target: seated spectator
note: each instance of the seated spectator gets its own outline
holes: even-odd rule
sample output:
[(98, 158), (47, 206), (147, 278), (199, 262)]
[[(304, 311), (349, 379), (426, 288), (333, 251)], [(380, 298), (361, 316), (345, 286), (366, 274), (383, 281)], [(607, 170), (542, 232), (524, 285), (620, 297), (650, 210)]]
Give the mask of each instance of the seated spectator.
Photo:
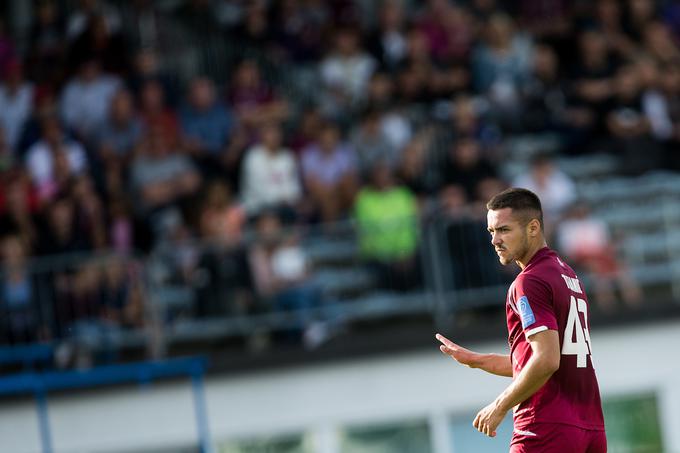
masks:
[(243, 229), (246, 219), (245, 213), (242, 207), (233, 199), (231, 191), (228, 185), (221, 181), (215, 180), (210, 183), (206, 189), (205, 197), (200, 216), (200, 232), (202, 237), (213, 240), (219, 244), (229, 247), (235, 246), (241, 243), (243, 234)]
[(387, 134), (381, 126), (381, 116), (379, 112), (371, 109), (364, 113), (359, 124), (352, 133), (350, 141), (356, 151), (362, 176), (368, 175), (375, 164), (380, 161), (388, 162), (392, 165), (396, 165), (399, 160), (399, 149), (395, 148), (390, 141)]
[(511, 18), (498, 12), (490, 18), (487, 26), (485, 40), (474, 52), (472, 63), (474, 84), (477, 90), (488, 95), (491, 101), (506, 114), (502, 119), (506, 120), (509, 124), (514, 119), (510, 115), (517, 112), (519, 105), (518, 100), (520, 87), (528, 79), (533, 51), (531, 40), (526, 36), (517, 31)]
[(425, 129), (418, 134), (405, 146), (398, 168), (397, 173), (399, 180), (415, 194), (421, 197), (429, 195), (432, 193), (434, 186), (433, 172), (428, 168), (429, 161), (428, 156), (428, 151), (431, 144), (433, 131)]
[(31, 184), (28, 176), (23, 168), (19, 167), (2, 174), (0, 181), (0, 224), (4, 230), (15, 231), (26, 248), (34, 251), (38, 244), (38, 232), (36, 217), (41, 207), (37, 191)]
[(130, 92), (124, 89), (120, 89), (112, 98), (108, 115), (105, 121), (98, 127), (97, 136), (97, 143), (100, 155), (106, 163), (111, 160), (122, 160), (122, 163), (128, 160), (141, 137), (142, 129), (142, 124), (135, 111), (134, 100)]
[(251, 133), (256, 131), (265, 124), (273, 122), (280, 122), (286, 119), (289, 113), (287, 104), (284, 99), (277, 97), (273, 89), (263, 80), (259, 66), (254, 60), (243, 60), (235, 70), (228, 92), (228, 103), (233, 108), (238, 121)]
[(439, 203), (442, 215), (439, 219), (444, 221), (447, 247), (446, 253), (450, 256), (451, 272), (451, 278), (445, 280), (451, 285), (449, 289), (460, 289), (486, 287), (507, 283), (512, 280), (502, 266), (498, 263), (498, 259), (492, 247), (487, 247), (488, 237), (485, 208), (479, 209), (474, 200), (469, 200), (466, 192), (463, 187), (455, 185), (449, 185), (439, 193)]
[(415, 195), (406, 187), (396, 185), (391, 167), (388, 163), (378, 161), (371, 171), (369, 185), (360, 190), (355, 202), (354, 213), (357, 223), (359, 243), (363, 257), (373, 269), (380, 283), (384, 288), (394, 290), (411, 290), (419, 284), (418, 250), (419, 222), (417, 201)]
[(310, 281), (309, 263), (295, 236), (284, 231), (280, 220), (276, 214), (264, 213), (257, 220), (256, 226), (258, 238), (249, 253), (250, 266), (258, 296), (272, 305), (275, 310), (292, 313), (294, 317), (291, 334), (296, 338), (300, 333), (308, 346), (313, 346), (311, 334), (315, 328), (313, 321), (315, 317), (311, 310), (320, 306), (322, 301), (319, 288)]
[(62, 76), (61, 66), (63, 66), (66, 47), (65, 30), (65, 23), (56, 1), (52, 0), (37, 2), (33, 10), (28, 37), (28, 48), (26, 58), (26, 70), (28, 77), (37, 84), (57, 84)]
[(677, 44), (674, 40), (667, 26), (663, 23), (659, 21), (654, 21), (647, 24), (644, 30), (644, 38), (643, 42), (646, 50), (655, 58), (662, 63), (671, 63), (680, 60), (680, 51)]
[(139, 103), (140, 106), (139, 111), (141, 120), (145, 131), (158, 130), (164, 137), (169, 147), (174, 148), (179, 146), (179, 134), (180, 130), (179, 121), (176, 114), (166, 103), (164, 87), (157, 79), (152, 79), (145, 82), (141, 87)]
[(122, 76), (126, 74), (130, 66), (130, 58), (129, 51), (125, 37), (113, 30), (103, 15), (94, 14), (89, 17), (86, 27), (75, 38), (69, 47), (68, 66), (74, 67), (91, 58), (96, 58), (101, 64), (104, 71)]
[(109, 2), (100, 0), (79, 0), (74, 7), (67, 20), (67, 37), (70, 41), (75, 40), (90, 27), (94, 20), (101, 19), (109, 31), (113, 33), (117, 32), (120, 28), (121, 24), (121, 19), (116, 9)]
[(88, 167), (87, 155), (82, 145), (78, 142), (67, 138), (64, 133), (58, 119), (54, 117), (46, 117), (42, 123), (41, 139), (30, 147), (26, 154), (26, 168), (37, 191), (41, 200), (48, 200), (54, 197), (60, 190), (64, 189), (65, 185), (72, 176), (85, 173)]
[(29, 118), (33, 109), (34, 91), (32, 84), (24, 78), (21, 63), (17, 61), (12, 61), (9, 66), (6, 73), (5, 79), (0, 86), (0, 126), (4, 131), (6, 142), (13, 155), (16, 155), (20, 138), (24, 125)]
[(280, 127), (275, 124), (270, 124), (263, 127), (260, 131), (260, 140), (246, 152), (242, 168), (240, 196), (244, 206), (249, 215), (255, 215), (264, 209), (271, 208), (281, 211), (290, 218), (295, 216), (296, 205), (301, 201), (302, 191), (299, 172), (296, 161), (291, 152), (282, 146), (282, 133)]
[(36, 275), (29, 270), (28, 261), (29, 251), (19, 235), (10, 234), (0, 239), (0, 250), (2, 259), (0, 270), (0, 344), (13, 344), (31, 343), (41, 338), (44, 339), (47, 332), (46, 319), (41, 315), (47, 315), (47, 307), (39, 307), (39, 301)]
[(478, 142), (472, 138), (468, 138), (464, 137), (459, 139), (451, 147), (446, 160), (440, 168), (440, 181), (443, 186), (454, 185), (459, 185), (463, 187), (466, 192), (468, 198), (474, 199), (478, 183), (485, 178), (493, 177), (497, 177), (497, 172), (494, 166), (483, 156)]
[(131, 167), (131, 184), (137, 195), (138, 208), (148, 211), (170, 206), (186, 199), (197, 191), (201, 182), (201, 177), (192, 162), (187, 156), (172, 148), (162, 130), (156, 129), (150, 131), (144, 138), (140, 147), (139, 152), (132, 162)]
[(380, 63), (382, 67), (390, 71), (395, 70), (400, 64), (406, 56), (406, 12), (401, 2), (397, 0), (389, 0), (382, 3), (380, 7), (377, 29), (368, 37), (368, 46), (372, 54)]
[(76, 220), (77, 216), (75, 203), (68, 197), (63, 195), (56, 199), (46, 208), (44, 224), (44, 229), (39, 236), (40, 241), (38, 251), (43, 255), (53, 255), (77, 252), (83, 252), (92, 248), (92, 244), (88, 236), (84, 234)]
[(652, 139), (650, 123), (644, 112), (642, 101), (640, 80), (637, 72), (633, 66), (625, 66), (620, 68), (616, 75), (614, 96), (608, 105), (606, 120), (608, 130), (611, 135), (611, 145), (610, 152), (621, 157), (621, 170), (628, 174), (635, 175), (660, 167), (662, 160), (662, 147)]
[(89, 175), (80, 175), (72, 180), (70, 188), (69, 194), (74, 203), (76, 211), (76, 225), (81, 234), (88, 238), (88, 242), (94, 250), (103, 250), (107, 245), (107, 232), (105, 224), (106, 220), (105, 215), (105, 208), (97, 192), (92, 179)]
[(334, 37), (334, 49), (322, 61), (319, 69), (322, 81), (327, 92), (327, 103), (322, 104), (330, 110), (326, 112), (332, 116), (340, 114), (354, 107), (365, 95), (369, 80), (371, 75), (376, 68), (376, 62), (360, 47), (360, 37), (359, 32), (349, 28), (344, 28), (337, 31)]
[(571, 208), (564, 219), (557, 226), (557, 241), (559, 248), (576, 268), (584, 270), (593, 280), (594, 296), (599, 308), (608, 312), (613, 312), (615, 303), (614, 284), (618, 285), (620, 296), (629, 307), (638, 307), (642, 300), (642, 295), (639, 287), (624, 265), (617, 260), (616, 253), (606, 223), (600, 219), (592, 216), (587, 205), (583, 203), (576, 203)]
[(106, 260), (102, 270), (101, 283), (101, 290), (102, 317), (104, 321), (120, 327), (139, 327), (143, 325), (144, 315), (144, 309), (140, 283), (140, 270), (131, 259), (127, 259), (117, 256), (112, 256)]
[(220, 161), (219, 157), (226, 151), (227, 146), (233, 126), (233, 121), (229, 112), (221, 103), (217, 102), (214, 85), (210, 79), (199, 77), (192, 80), (190, 84), (187, 103), (181, 111), (180, 118), (184, 140), (185, 148), (198, 162), (202, 169), (203, 174), (208, 175), (213, 174), (219, 169)]
[(347, 144), (341, 141), (341, 132), (335, 124), (327, 123), (319, 133), (318, 141), (305, 149), (302, 155), (302, 170), (304, 182), (315, 208), (320, 214), (321, 222), (336, 222), (351, 207), (357, 188), (357, 165), (355, 153)]
[[(529, 170), (519, 176), (513, 181), (512, 185), (530, 190), (539, 196), (543, 206), (547, 225), (556, 225), (567, 207), (573, 202), (576, 196), (576, 188), (572, 179), (557, 167), (549, 154), (539, 153), (532, 158)], [(546, 237), (550, 237), (550, 233), (546, 231)]]
[(578, 60), (571, 71), (570, 78), (572, 82), (570, 102), (573, 107), (582, 109), (575, 118), (589, 138), (598, 138), (606, 131), (606, 126), (601, 118), (605, 115), (607, 102), (613, 94), (613, 79), (618, 63), (617, 59), (610, 53), (603, 34), (595, 30), (586, 30), (579, 35), (579, 50), (577, 54)]
[(317, 141), (318, 133), (323, 124), (323, 118), (320, 111), (316, 108), (309, 108), (303, 112), (300, 119), (299, 119), (297, 128), (289, 139), (288, 143), (291, 149), (297, 154), (301, 154), (303, 149)]
[(134, 108), (134, 101), (130, 92), (121, 88), (112, 99), (108, 119), (98, 127), (96, 134), (96, 144), (99, 158), (103, 166), (106, 189), (109, 194), (124, 192), (123, 188), (125, 172), (132, 158), (132, 155), (142, 136), (142, 124)]
[(110, 102), (122, 84), (118, 78), (102, 72), (100, 64), (97, 60), (89, 59), (80, 64), (77, 75), (68, 81), (61, 96), (60, 105), (60, 113), (66, 125), (77, 133), (81, 140), (92, 140), (97, 127), (105, 121), (109, 113)]

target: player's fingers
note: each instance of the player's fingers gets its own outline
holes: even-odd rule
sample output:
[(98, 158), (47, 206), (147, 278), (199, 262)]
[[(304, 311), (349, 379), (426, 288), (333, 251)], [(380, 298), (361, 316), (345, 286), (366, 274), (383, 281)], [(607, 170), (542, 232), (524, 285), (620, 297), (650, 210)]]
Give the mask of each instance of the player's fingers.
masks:
[(436, 334), (436, 339), (440, 341), (443, 344), (448, 347), (453, 348), (457, 347), (457, 345), (442, 335), (440, 334)]
[(496, 437), (497, 433), (496, 431), (493, 431), (490, 436), (491, 437)]

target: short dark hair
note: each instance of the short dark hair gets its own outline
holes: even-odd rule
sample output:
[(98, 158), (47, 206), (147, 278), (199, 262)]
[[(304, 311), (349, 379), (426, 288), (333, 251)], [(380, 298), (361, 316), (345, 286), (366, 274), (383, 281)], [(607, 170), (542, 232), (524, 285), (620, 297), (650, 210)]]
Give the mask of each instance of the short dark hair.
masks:
[(510, 208), (521, 217), (524, 224), (528, 224), (534, 218), (538, 219), (542, 230), (544, 226), (542, 207), (539, 197), (531, 191), (523, 188), (509, 188), (492, 197), (486, 204), (487, 210), (498, 210), (506, 208)]

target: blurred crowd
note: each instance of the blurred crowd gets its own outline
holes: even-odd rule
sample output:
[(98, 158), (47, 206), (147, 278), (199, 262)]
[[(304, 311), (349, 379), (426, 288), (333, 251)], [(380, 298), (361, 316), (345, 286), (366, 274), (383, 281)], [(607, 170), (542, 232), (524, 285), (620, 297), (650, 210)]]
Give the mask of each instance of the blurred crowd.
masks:
[[(201, 286), (196, 316), (247, 310), (253, 298), (272, 300), (277, 306), (315, 306), (320, 296), (309, 278), (308, 263), (296, 232), (312, 227), (332, 237), (343, 221), (355, 221), (362, 256), (380, 281), (393, 289), (410, 290), (423, 283), (418, 258), (421, 219), (436, 216), (470, 223), (470, 238), (451, 252), (459, 258), (486, 260), (469, 246), (484, 241), (484, 202), (497, 191), (514, 184), (535, 190), (543, 201), (551, 236), (577, 266), (599, 275), (596, 298), (612, 306), (612, 281), (624, 287), (632, 306), (640, 292), (617, 260), (606, 227), (577, 203), (574, 181), (555, 164), (555, 154), (537, 153), (520, 175), (509, 175), (505, 166), (515, 158), (504, 145), (507, 139), (526, 134), (549, 134), (559, 140), (558, 155), (575, 156), (605, 151), (620, 159), (620, 173), (633, 175), (657, 168), (679, 169), (677, 153), (680, 137), (680, 6), (671, 1), (635, 0), (380, 0), (197, 0), (177, 1), (37, 0), (30, 2), (30, 25), (21, 30), (6, 20), (0, 26), (0, 229), (4, 270), (0, 298), (7, 315), (2, 329), (27, 338), (44, 337), (81, 319), (73, 309), (59, 326), (42, 326), (33, 309), (40, 287), (25, 270), (27, 257), (93, 252), (128, 255), (158, 250), (174, 268), (173, 278), (192, 283), (219, 273), (214, 285)], [(92, 264), (58, 275), (47, 284), (51, 294), (70, 287), (69, 305), (82, 300), (83, 314), (97, 311), (98, 320), (133, 326), (141, 323), (137, 266)], [(483, 277), (460, 275), (460, 281), (471, 286), (487, 284)], [(586, 230), (590, 243), (572, 240)], [(229, 287), (230, 298), (222, 298), (219, 286)], [(202, 237), (211, 247), (191, 246)]]

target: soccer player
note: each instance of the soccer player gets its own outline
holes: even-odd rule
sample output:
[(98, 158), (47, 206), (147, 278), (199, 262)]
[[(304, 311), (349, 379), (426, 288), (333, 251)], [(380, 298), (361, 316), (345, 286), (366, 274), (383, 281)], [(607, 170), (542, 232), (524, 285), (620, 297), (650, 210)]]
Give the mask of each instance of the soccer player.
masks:
[(487, 204), (487, 221), (492, 244), (504, 266), (514, 262), (522, 269), (508, 290), (506, 308), (510, 355), (478, 353), (465, 349), (439, 334), (435, 337), (442, 343), (440, 350), (462, 364), (472, 368), (479, 368), (490, 373), (513, 378), (513, 382), (490, 404), (481, 410), (474, 419), (473, 427), (491, 438), (508, 411), (513, 407), (514, 429), (509, 453), (605, 453), (607, 448), (599, 389), (592, 361), (587, 298), (580, 281), (572, 269), (546, 244), (541, 203), (534, 193), (526, 189), (512, 188), (495, 195)]

